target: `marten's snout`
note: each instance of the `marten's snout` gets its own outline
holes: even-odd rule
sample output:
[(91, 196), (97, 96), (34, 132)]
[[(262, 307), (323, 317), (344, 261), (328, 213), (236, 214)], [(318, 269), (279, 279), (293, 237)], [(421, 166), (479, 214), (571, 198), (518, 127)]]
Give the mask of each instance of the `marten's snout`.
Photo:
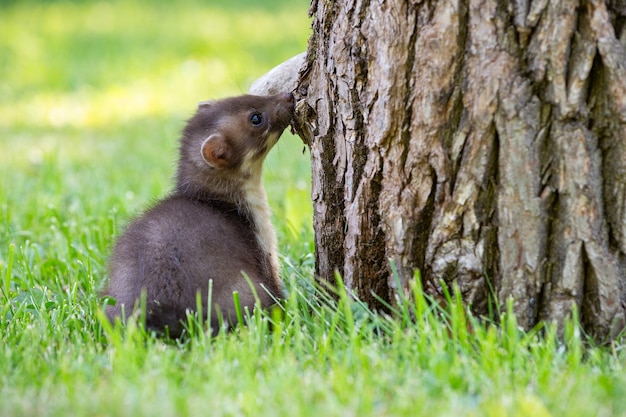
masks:
[(293, 95), (290, 93), (279, 93), (272, 97), (276, 102), (274, 119), (273, 123), (272, 130), (279, 131), (283, 130), (290, 124), (294, 114), (295, 102)]
[(292, 93), (288, 92), (286, 93), (280, 93), (279, 96), (281, 96), (281, 99), (286, 102), (292, 106), (294, 105), (294, 98)]

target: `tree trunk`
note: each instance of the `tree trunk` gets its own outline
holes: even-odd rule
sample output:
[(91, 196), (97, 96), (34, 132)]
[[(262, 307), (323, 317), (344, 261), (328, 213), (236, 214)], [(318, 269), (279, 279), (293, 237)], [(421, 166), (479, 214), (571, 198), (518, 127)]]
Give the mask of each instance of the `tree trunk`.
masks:
[[(614, 336), (624, 327), (626, 286), (626, 4), (621, 0), (607, 3), (602, 0), (472, 0), (468, 1), (374, 0), (331, 1), (313, 0), (310, 13), (315, 17), (306, 60), (298, 81), (296, 130), (311, 149), (317, 275), (331, 281), (336, 270), (361, 299), (375, 305), (377, 297), (392, 302), (397, 291), (406, 291), (416, 269), (420, 270), (425, 288), (433, 295), (441, 294), (440, 281), (458, 284), (467, 303), (476, 314), (486, 314), (489, 300), (513, 298), (518, 321), (527, 329), (543, 319), (561, 324), (576, 305), (586, 330), (601, 338)], [(397, 265), (400, 289), (391, 272), (389, 259)]]

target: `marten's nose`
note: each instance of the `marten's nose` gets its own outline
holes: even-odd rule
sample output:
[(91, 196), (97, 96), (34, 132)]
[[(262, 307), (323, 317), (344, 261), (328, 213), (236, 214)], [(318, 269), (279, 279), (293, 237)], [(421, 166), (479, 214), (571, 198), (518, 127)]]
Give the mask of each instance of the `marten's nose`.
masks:
[(282, 93), (278, 94), (279, 98), (283, 101), (289, 104), (293, 104), (294, 102), (294, 98), (292, 94), (293, 93), (288, 92), (286, 93)]

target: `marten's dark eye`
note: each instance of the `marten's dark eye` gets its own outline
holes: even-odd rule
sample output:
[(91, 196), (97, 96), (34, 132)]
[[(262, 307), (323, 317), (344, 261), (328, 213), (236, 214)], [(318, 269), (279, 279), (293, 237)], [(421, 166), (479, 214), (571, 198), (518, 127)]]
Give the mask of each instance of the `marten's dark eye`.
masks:
[(250, 117), (250, 122), (251, 122), (253, 126), (260, 126), (263, 122), (263, 115), (260, 113), (253, 113)]

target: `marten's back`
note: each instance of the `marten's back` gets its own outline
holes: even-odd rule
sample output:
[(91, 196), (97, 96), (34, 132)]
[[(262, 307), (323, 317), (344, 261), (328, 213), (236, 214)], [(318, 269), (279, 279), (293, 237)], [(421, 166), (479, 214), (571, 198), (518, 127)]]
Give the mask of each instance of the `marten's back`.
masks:
[(116, 306), (107, 306), (107, 314), (110, 319), (121, 315), (123, 305), (127, 315), (132, 311), (143, 289), (146, 293), (147, 327), (160, 330), (168, 326), (170, 335), (177, 337), (182, 329), (178, 321), (185, 318), (186, 311), (196, 311), (196, 293), (201, 294), (204, 312), (206, 311), (209, 281), (213, 279), (212, 318), (212, 328), (217, 329), (216, 305), (226, 321), (232, 323), (235, 317), (232, 292), (238, 291), (243, 305), (254, 305), (253, 292), (241, 272), (247, 273), (263, 305), (270, 305), (273, 301), (272, 296), (278, 298), (280, 289), (275, 286), (267, 259), (262, 254), (249, 219), (234, 206), (219, 202), (195, 201), (182, 196), (173, 196), (162, 201), (131, 224), (117, 242), (110, 260), (110, 279), (107, 294), (118, 300)]

